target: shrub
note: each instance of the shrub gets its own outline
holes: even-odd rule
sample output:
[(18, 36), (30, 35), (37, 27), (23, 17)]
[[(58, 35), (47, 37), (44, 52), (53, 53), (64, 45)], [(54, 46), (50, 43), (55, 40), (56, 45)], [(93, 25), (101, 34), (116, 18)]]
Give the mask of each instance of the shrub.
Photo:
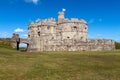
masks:
[(115, 47), (116, 49), (120, 49), (120, 42), (115, 42)]

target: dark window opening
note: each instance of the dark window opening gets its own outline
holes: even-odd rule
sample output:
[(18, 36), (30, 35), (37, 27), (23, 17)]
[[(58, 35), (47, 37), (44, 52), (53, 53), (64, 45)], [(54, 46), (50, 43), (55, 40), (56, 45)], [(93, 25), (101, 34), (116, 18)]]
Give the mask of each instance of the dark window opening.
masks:
[(27, 36), (30, 37), (30, 35)]
[(78, 29), (76, 28), (78, 27), (74, 26), (75, 29)]
[(40, 32), (38, 32), (39, 37), (40, 36)]
[(49, 31), (50, 27), (50, 26), (48, 26), (47, 28)]
[(81, 41), (83, 38), (84, 37), (81, 37)]
[(75, 31), (77, 31), (77, 26), (74, 26), (73, 29)]
[(51, 38), (54, 39), (54, 37)]
[(71, 37), (66, 37), (69, 39)]

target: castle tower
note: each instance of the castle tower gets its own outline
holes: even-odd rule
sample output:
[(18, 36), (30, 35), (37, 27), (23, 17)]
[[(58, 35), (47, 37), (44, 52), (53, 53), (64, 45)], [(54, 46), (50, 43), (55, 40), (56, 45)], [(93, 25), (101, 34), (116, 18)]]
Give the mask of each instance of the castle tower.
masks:
[(64, 20), (64, 12), (62, 11), (63, 12), (58, 12), (58, 22), (62, 22), (60, 21)]

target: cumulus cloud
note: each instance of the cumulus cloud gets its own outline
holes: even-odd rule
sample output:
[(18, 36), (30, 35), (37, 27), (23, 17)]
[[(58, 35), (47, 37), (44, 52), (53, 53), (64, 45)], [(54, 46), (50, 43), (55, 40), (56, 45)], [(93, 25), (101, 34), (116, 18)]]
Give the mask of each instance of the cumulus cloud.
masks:
[(25, 2), (30, 3), (38, 4), (39, 0), (24, 0)]
[(62, 11), (65, 12), (66, 10), (67, 9), (63, 8)]
[(13, 31), (15, 32), (25, 32), (25, 30), (20, 28), (18, 28)]

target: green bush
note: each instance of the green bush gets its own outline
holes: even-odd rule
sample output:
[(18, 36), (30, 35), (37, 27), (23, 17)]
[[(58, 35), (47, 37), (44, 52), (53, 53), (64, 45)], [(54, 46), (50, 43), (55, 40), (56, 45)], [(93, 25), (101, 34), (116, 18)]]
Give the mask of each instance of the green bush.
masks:
[(119, 42), (115, 42), (115, 47), (116, 49), (120, 49), (120, 43)]

